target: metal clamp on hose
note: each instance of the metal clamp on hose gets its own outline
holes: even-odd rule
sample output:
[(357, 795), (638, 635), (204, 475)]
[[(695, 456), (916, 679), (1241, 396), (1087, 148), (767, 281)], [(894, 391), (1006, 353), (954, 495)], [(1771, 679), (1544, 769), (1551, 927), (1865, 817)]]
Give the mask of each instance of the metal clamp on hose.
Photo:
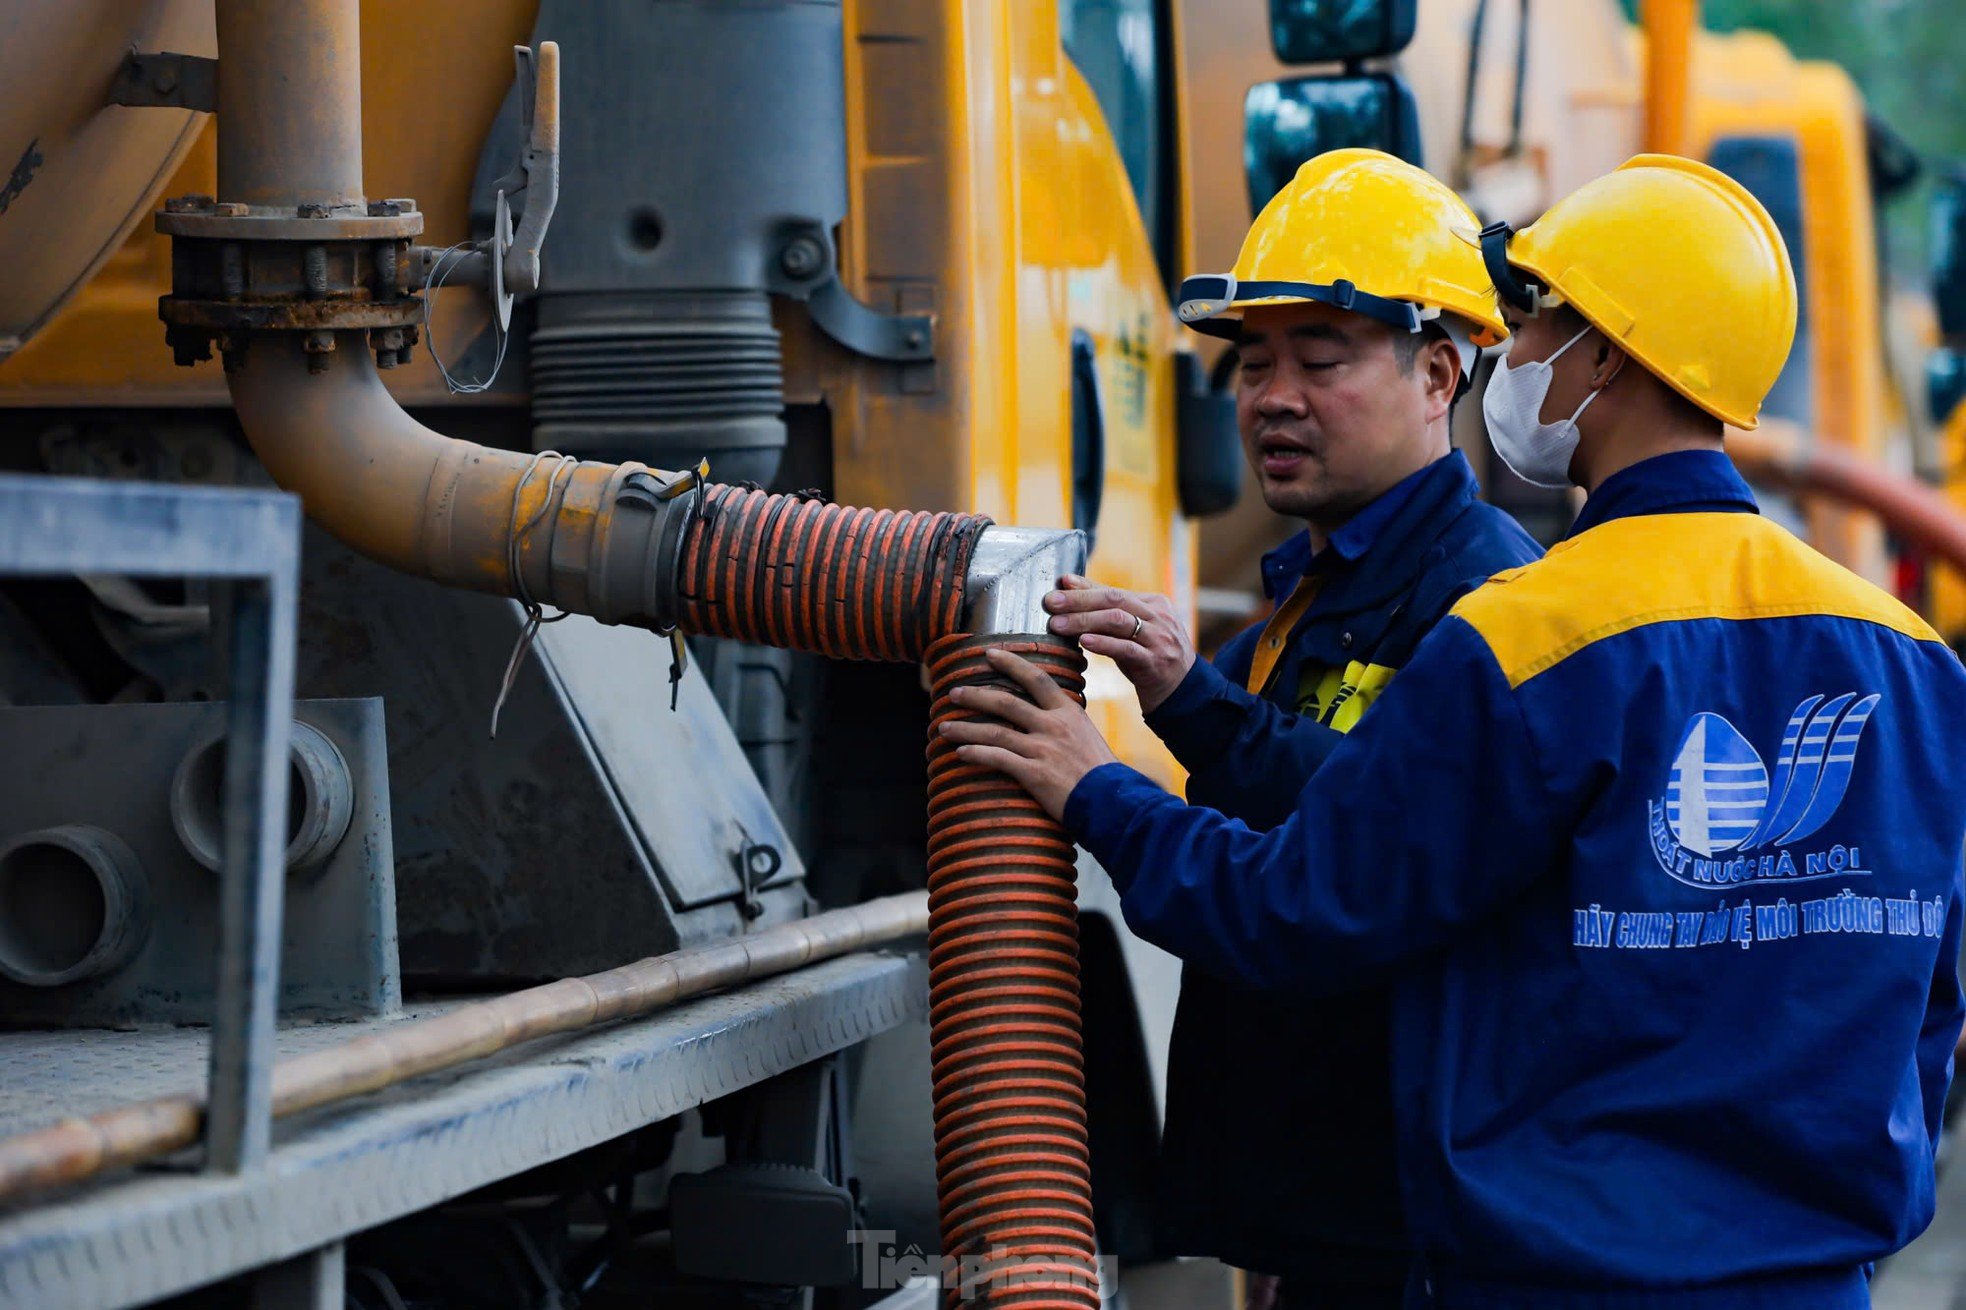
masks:
[[(644, 530), (626, 534), (629, 571), (639, 593), (633, 602), (633, 615), (609, 612), (606, 607), (596, 612), (605, 622), (636, 621), (669, 640), (671, 656), (669, 674), (670, 706), (676, 709), (681, 680), (688, 665), (688, 649), (679, 625), (681, 576), (685, 540), (701, 516), (709, 462), (702, 458), (695, 467), (673, 472), (639, 469), (626, 475), (614, 499), (616, 533), (635, 519), (645, 522)], [(605, 602), (610, 598), (604, 581), (597, 593)], [(607, 554), (602, 557), (602, 577), (607, 576)], [(632, 511), (647, 511), (647, 518)]]
[[(515, 487), (512, 504), (511, 527), (508, 538), (508, 567), (511, 589), (526, 615), (526, 621), (514, 643), (491, 714), (490, 737), (496, 738), (499, 716), (542, 624), (561, 621), (572, 612), (564, 610), (550, 617), (545, 616), (543, 605), (532, 596), (523, 576), (522, 556), (525, 540), (551, 509), (563, 474), (569, 474), (579, 463), (577, 458), (546, 450), (537, 455)], [(522, 524), (519, 519), (525, 491), (540, 466), (549, 461), (554, 465), (539, 505)]]
[(589, 546), (589, 567), (582, 608), (604, 623), (645, 627), (665, 636), (675, 629), (680, 612), (680, 571), (686, 536), (700, 516), (700, 494), (691, 494), (690, 482), (701, 479), (702, 467), (679, 474), (633, 464), (619, 466), (603, 492), (595, 535)]
[[(680, 526), (676, 535), (663, 544), (672, 546), (674, 559), (658, 576), (674, 576), (680, 579), (681, 561), (680, 542), (701, 511), (704, 487), (709, 471), (709, 460), (703, 457), (695, 468), (671, 474), (654, 492), (657, 503), (666, 504), (681, 500)], [(681, 679), (687, 667), (688, 647), (679, 627), (671, 621), (658, 624), (654, 630), (668, 639), (671, 647), (671, 662), (669, 674), (670, 708), (673, 713), (677, 706)]]

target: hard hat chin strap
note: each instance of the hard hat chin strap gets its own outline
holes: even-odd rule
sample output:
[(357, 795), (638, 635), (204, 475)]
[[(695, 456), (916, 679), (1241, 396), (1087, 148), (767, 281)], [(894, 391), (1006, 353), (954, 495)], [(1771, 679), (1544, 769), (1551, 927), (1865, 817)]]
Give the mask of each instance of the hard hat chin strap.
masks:
[(1482, 230), (1479, 237), (1484, 264), (1501, 302), (1525, 314), (1534, 316), (1543, 308), (1562, 303), (1562, 299), (1540, 283), (1524, 275), (1508, 258), (1508, 244), (1517, 231), (1505, 221), (1497, 221)]

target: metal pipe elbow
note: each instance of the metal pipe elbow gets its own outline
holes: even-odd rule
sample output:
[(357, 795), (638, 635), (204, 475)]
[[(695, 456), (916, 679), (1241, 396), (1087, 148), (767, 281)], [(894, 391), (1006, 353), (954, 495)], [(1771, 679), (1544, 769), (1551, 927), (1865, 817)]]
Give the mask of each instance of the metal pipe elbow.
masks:
[(443, 435), (412, 418), (385, 388), (360, 332), (338, 333), (324, 372), (291, 334), (268, 334), (253, 341), (227, 379), (246, 439), (277, 484), (301, 496), (307, 513), (348, 547), (385, 565), (448, 585), (529, 599), (616, 622), (656, 622), (673, 606), (673, 580), (652, 572), (659, 557), (672, 556), (682, 517), (651, 496), (623, 495), (639, 477), (653, 476), (643, 465), (576, 462), (495, 449)]
[(617, 623), (707, 633), (855, 659), (919, 659), (931, 642), (969, 623), (983, 632), (1044, 632), (1042, 598), (1060, 574), (1083, 568), (1085, 537), (1078, 532), (997, 528), (971, 514), (865, 510), (737, 487), (705, 486), (696, 494), (674, 494), (682, 484), (637, 463), (614, 465), (499, 450), (442, 435), (414, 420), (385, 389), (360, 333), (339, 333), (334, 351), (309, 355), (290, 333), (256, 339), (228, 371), (234, 403), (249, 442), (277, 484), (300, 495), (308, 514), (349, 547), (388, 566), (449, 585), (512, 596)]
[(1089, 544), (1085, 533), (1078, 530), (1020, 528), (992, 525), (982, 533), (968, 567), (965, 582), (966, 631), (985, 634), (1047, 634), (1049, 617), (1042, 604), (1062, 575), (1082, 572), (1086, 566)]

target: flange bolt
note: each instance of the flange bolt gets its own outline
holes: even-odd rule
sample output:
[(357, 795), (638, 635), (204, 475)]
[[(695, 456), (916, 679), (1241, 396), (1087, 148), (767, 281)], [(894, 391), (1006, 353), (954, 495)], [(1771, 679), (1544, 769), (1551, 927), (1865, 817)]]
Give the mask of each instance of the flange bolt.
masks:
[(781, 270), (789, 277), (802, 280), (815, 276), (823, 268), (825, 249), (818, 240), (810, 236), (800, 236), (787, 244), (781, 252), (779, 260)]

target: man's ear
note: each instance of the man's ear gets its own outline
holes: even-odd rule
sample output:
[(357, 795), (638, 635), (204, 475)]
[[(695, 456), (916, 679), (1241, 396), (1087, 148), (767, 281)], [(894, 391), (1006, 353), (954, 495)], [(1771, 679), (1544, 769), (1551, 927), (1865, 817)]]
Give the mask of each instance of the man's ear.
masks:
[(1628, 360), (1627, 351), (1607, 337), (1600, 337), (1600, 343), (1593, 357), (1593, 366), (1589, 381), (1591, 391), (1598, 391), (1609, 385), (1624, 368)]
[(1429, 421), (1446, 415), (1456, 397), (1461, 377), (1462, 362), (1459, 349), (1452, 340), (1442, 337), (1426, 342), (1415, 364), (1422, 376), (1428, 405)]

